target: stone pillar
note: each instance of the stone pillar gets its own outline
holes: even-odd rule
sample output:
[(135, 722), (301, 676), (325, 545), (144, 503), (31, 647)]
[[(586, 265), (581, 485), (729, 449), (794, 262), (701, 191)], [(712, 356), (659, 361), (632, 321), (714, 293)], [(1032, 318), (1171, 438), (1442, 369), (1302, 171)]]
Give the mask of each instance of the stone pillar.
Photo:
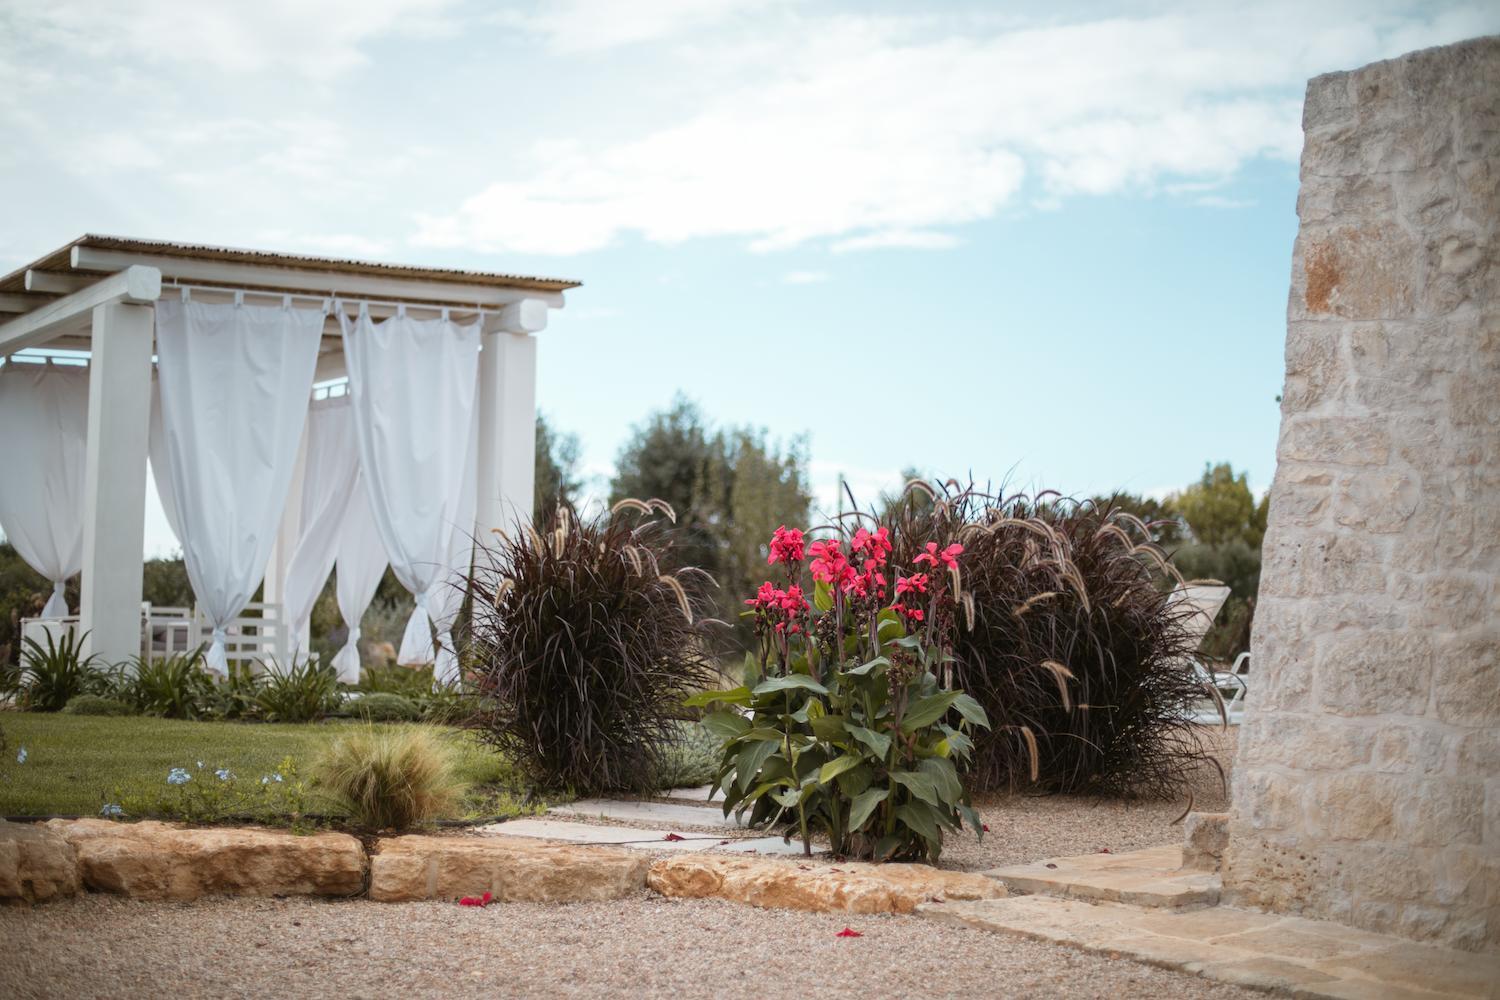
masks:
[(1298, 235), (1294, 249), (1281, 428), (1252, 649), (1252, 685), (1240, 745), (1224, 879), (1228, 900), (1476, 950), (1500, 947), (1500, 365), (1500, 38), (1483, 38), (1313, 79), (1306, 95)]

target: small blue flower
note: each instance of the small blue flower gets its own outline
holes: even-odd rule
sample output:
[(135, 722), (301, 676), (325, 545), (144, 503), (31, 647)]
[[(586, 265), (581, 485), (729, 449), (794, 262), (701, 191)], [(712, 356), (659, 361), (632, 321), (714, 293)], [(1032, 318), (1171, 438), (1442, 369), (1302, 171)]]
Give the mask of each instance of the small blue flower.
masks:
[(167, 779), (167, 783), (174, 785), (182, 785), (190, 781), (192, 777), (188, 771), (182, 768), (173, 768), (169, 773)]
[(23, 746), (19, 748), (16, 758), (17, 764), (24, 764), (28, 758), (28, 753), (25, 747)]
[(100, 815), (107, 818), (118, 818), (124, 815), (124, 811), (120, 805), (111, 803), (105, 805), (101, 808)]
[(233, 773), (227, 768), (219, 768), (215, 773), (217, 778), (222, 782), (232, 780), (234, 777)]
[(204, 767), (204, 762), (200, 760), (196, 762), (197, 769), (202, 770)]

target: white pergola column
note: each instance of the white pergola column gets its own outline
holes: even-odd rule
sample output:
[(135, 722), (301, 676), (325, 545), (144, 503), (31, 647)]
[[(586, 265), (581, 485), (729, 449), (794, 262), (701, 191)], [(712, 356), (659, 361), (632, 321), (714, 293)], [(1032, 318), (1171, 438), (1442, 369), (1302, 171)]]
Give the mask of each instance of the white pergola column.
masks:
[(114, 302), (93, 308), (85, 485), (81, 617), (85, 655), (96, 653), (109, 663), (118, 663), (140, 653), (144, 525), (154, 321), (154, 309), (148, 305)]
[(524, 300), (504, 308), (485, 327), (480, 358), (478, 467), (475, 536), (483, 541), (496, 526), (509, 532), (517, 521), (529, 523), (533, 513), (536, 429), (536, 338), (531, 335), (545, 328), (548, 304), (539, 300)]

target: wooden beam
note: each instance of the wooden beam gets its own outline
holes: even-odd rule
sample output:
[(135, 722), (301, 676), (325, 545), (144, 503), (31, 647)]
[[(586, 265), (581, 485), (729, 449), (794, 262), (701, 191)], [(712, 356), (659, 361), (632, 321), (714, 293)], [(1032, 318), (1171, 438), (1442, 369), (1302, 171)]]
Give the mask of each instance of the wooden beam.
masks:
[(88, 276), (28, 269), (24, 280), (26, 291), (31, 292), (70, 294), (83, 288), (97, 279)]
[(565, 302), (561, 293), (449, 282), (429, 281), (325, 271), (308, 270), (97, 249), (86, 246), (73, 246), (71, 253), (72, 268), (87, 271), (115, 271), (134, 264), (156, 268), (168, 279), (190, 283), (199, 281), (246, 289), (258, 288), (320, 294), (334, 293), (348, 297), (430, 302), (456, 307), (480, 305), (490, 308), (534, 298), (553, 308), (561, 308)]
[(0, 313), (24, 313), (30, 311), (38, 306), (54, 300), (52, 296), (35, 296), (23, 293), (0, 293)]
[(93, 310), (98, 306), (121, 302), (136, 304), (153, 304), (161, 293), (161, 274), (157, 269), (145, 266), (132, 266), (104, 278), (71, 295), (57, 299), (0, 325), (0, 353), (8, 353), (44, 344), (61, 334), (72, 332), (90, 324)]

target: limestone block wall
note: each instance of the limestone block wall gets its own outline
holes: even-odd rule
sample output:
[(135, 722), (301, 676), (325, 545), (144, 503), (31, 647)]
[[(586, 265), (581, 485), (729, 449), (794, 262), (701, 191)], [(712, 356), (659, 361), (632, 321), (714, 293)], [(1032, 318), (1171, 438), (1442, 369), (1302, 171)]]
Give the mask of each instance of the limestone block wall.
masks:
[(1224, 887), (1230, 900), (1478, 950), (1500, 948), (1500, 261), (1496, 245), (1500, 203), (1500, 39), (1491, 36), (1313, 79), (1307, 89), (1280, 438), (1252, 648), (1253, 685), (1239, 751)]

